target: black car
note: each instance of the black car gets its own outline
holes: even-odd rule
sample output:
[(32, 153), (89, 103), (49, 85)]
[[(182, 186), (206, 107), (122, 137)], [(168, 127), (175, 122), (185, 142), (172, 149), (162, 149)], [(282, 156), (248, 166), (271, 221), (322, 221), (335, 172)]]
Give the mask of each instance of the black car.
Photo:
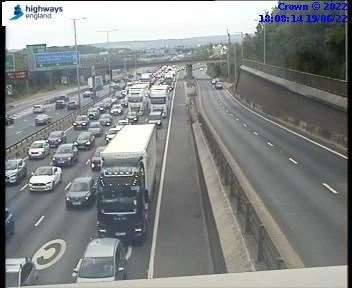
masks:
[(78, 101), (70, 101), (69, 103), (68, 101), (67, 108), (69, 110), (74, 110), (79, 108), (79, 104)]
[(52, 131), (49, 135), (47, 140), (48, 140), (50, 148), (55, 148), (59, 146), (61, 144), (66, 143), (66, 136), (64, 132), (65, 131)]
[(77, 116), (75, 121), (73, 122), (73, 126), (75, 130), (83, 129), (87, 129), (88, 128), (89, 120), (88, 116), (84, 115), (81, 115)]
[(55, 98), (56, 102), (58, 100), (62, 100), (66, 102), (70, 101), (69, 100), (69, 97), (66, 95), (58, 95), (60, 96), (56, 96)]
[(66, 195), (66, 207), (69, 208), (73, 206), (88, 206), (94, 204), (96, 190), (96, 186), (92, 176), (88, 176), (84, 177), (76, 178), (73, 182), (70, 188)]
[(78, 136), (76, 140), (74, 141), (74, 145), (80, 150), (88, 150), (95, 146), (95, 138), (92, 132), (81, 132)]
[(66, 108), (67, 105), (65, 101), (63, 100), (57, 100), (55, 104), (55, 109), (57, 110)]
[(10, 235), (14, 234), (15, 225), (14, 220), (13, 214), (11, 212), (9, 208), (5, 208), (5, 229), (6, 237)]
[(14, 118), (12, 116), (6, 115), (6, 125), (10, 125), (14, 123)]
[(110, 126), (112, 123), (112, 116), (109, 114), (102, 114), (99, 120), (102, 126)]
[(90, 108), (87, 113), (88, 118), (91, 120), (98, 120), (100, 116), (100, 110), (98, 108), (94, 107), (92, 108)]
[(54, 161), (52, 161), (54, 166), (71, 166), (76, 162), (74, 161), (78, 161), (78, 148), (72, 143), (68, 143), (66, 144), (61, 144), (56, 151), (52, 159)]
[(100, 171), (100, 170), (102, 166), (102, 159), (100, 155), (100, 153), (106, 148), (103, 146), (101, 146), (97, 148), (92, 158), (91, 159), (90, 163), (91, 165), (91, 169), (94, 171)]
[(89, 123), (89, 126), (88, 131), (94, 133), (92, 134), (96, 137), (101, 137), (103, 134), (103, 129), (99, 121), (93, 121)]

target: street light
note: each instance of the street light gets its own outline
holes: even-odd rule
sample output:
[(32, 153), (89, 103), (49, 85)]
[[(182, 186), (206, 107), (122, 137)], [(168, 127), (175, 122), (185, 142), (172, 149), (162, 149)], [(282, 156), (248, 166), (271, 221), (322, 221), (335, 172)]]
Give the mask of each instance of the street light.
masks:
[[(112, 76), (111, 67), (110, 56), (110, 52), (108, 52), (108, 62), (109, 78), (109, 95), (111, 95), (111, 88)], [(109, 32), (119, 31), (117, 30), (119, 29), (109, 29), (111, 30), (107, 30), (97, 31), (98, 32), (102, 32), (106, 33), (107, 40), (107, 44), (109, 44)]]
[[(258, 22), (258, 24), (262, 26), (263, 30), (263, 34), (264, 38), (263, 36), (264, 40), (263, 39), (264, 43), (263, 48), (264, 51), (263, 52), (264, 56), (263, 59), (264, 57), (263, 61), (265, 65), (266, 63), (266, 37), (265, 28), (266, 24), (265, 26), (265, 21), (263, 22)], [(264, 11), (265, 15), (268, 14), (268, 11), (264, 10), (266, 11)], [(254, 21), (258, 21), (257, 19)]]
[(76, 62), (76, 70), (77, 80), (78, 92), (79, 110), (81, 114), (81, 104), (80, 87), (80, 83), (79, 66), (79, 61), (78, 48), (77, 44), (76, 27), (76, 21), (80, 20), (84, 20), (88, 18), (87, 17), (84, 17), (80, 18), (74, 18), (70, 20), (73, 20), (74, 28), (74, 39), (75, 43), (76, 57), (77, 57)]

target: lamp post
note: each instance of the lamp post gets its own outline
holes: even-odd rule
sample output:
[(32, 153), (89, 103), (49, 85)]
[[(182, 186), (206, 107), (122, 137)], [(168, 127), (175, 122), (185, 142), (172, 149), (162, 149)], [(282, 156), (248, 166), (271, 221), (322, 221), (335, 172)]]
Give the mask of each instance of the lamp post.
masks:
[(76, 72), (77, 78), (78, 94), (79, 110), (81, 114), (81, 104), (80, 87), (80, 82), (79, 65), (79, 57), (78, 52), (76, 27), (76, 21), (81, 20), (88, 19), (85, 17), (81, 17), (83, 18), (73, 18), (74, 30), (74, 39), (75, 43), (76, 57), (77, 57), (76, 62)]
[[(112, 76), (111, 65), (110, 52), (108, 52), (108, 62), (109, 78), (109, 95), (111, 95), (111, 88)], [(111, 30), (106, 30), (98, 31), (96, 32), (101, 32), (106, 33), (107, 40), (107, 44), (109, 44), (109, 33), (111, 32), (118, 31), (118, 29), (109, 29)]]

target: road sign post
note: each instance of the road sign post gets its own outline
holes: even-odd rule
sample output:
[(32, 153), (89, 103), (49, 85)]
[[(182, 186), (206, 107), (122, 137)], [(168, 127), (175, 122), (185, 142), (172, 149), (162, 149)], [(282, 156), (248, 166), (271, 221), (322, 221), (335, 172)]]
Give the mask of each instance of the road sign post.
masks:
[(10, 72), (15, 71), (15, 58), (13, 54), (8, 54), (10, 55), (6, 55), (6, 59), (5, 68), (6, 72)]

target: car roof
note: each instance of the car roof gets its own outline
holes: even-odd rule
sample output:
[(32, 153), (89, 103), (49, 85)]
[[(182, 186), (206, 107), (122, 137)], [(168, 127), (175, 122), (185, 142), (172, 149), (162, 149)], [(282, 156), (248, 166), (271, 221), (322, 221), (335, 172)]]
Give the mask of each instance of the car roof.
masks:
[(32, 144), (37, 143), (46, 143), (46, 140), (37, 140), (32, 143)]
[(114, 256), (115, 248), (119, 242), (119, 240), (118, 239), (110, 238), (99, 238), (91, 241), (88, 245), (84, 257), (112, 257)]
[(18, 272), (20, 269), (21, 265), (23, 265), (27, 263), (28, 261), (28, 259), (24, 257), (20, 258), (7, 258), (6, 261), (6, 272)]
[(62, 144), (58, 147), (67, 147), (71, 148), (73, 145), (73, 143), (64, 143), (66, 144)]
[(159, 115), (163, 113), (160, 111), (152, 111), (154, 112), (150, 112), (149, 115)]
[(80, 132), (78, 136), (78, 137), (81, 136), (87, 136), (90, 135), (88, 136), (92, 135), (92, 132), (88, 131), (82, 131), (84, 132)]
[(12, 159), (7, 159), (6, 162), (9, 161), (14, 161), (18, 162), (22, 160), (21, 158), (10, 158)]
[(54, 166), (50, 166), (49, 165), (45, 166), (41, 166), (36, 168), (36, 170), (39, 169), (47, 168), (50, 169), (54, 168)]
[(84, 183), (88, 182), (94, 178), (91, 176), (85, 176), (83, 177), (79, 177), (74, 179), (73, 182), (74, 183)]
[(62, 133), (65, 131), (60, 130), (56, 130), (51, 132), (50, 131), (49, 135)]

